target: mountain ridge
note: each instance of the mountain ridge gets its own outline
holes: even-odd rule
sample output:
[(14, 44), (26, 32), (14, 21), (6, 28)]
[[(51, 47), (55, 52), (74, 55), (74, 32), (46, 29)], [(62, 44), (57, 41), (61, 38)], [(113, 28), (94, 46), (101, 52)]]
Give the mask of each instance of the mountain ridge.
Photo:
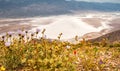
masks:
[(89, 41), (94, 42), (99, 42), (103, 40), (104, 39), (105, 39), (109, 42), (111, 43), (114, 42), (120, 42), (120, 30), (116, 30), (116, 31), (111, 32), (97, 38), (89, 40)]
[(120, 4), (118, 3), (104, 3), (90, 2), (78, 1), (80, 2), (74, 1), (70, 1), (60, 0), (54, 1), (56, 0), (33, 0), (35, 1), (31, 0), (10, 0), (6, 1), (2, 0), (0, 2), (0, 16), (1, 14), (0, 18), (4, 18), (25, 17), (41, 16), (57, 15), (65, 14), (69, 14), (72, 13), (71, 10), (76, 11), (82, 11), (84, 12), (89, 11), (93, 11), (108, 12), (113, 12), (120, 11)]

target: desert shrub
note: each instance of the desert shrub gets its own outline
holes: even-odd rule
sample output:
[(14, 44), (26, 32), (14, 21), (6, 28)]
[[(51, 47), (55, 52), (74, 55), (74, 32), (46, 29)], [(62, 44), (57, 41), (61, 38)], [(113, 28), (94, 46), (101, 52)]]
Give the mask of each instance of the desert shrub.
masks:
[(116, 47), (120, 47), (120, 43), (118, 42), (116, 42), (112, 44), (114, 45), (112, 46)]
[[(63, 33), (59, 34), (58, 40), (56, 39), (54, 40), (48, 39), (44, 36), (45, 28), (42, 32), (42, 37), (38, 37), (37, 35), (39, 34), (39, 30), (37, 30), (33, 35), (33, 33), (28, 36), (29, 33), (25, 31), (20, 31), (20, 32), (17, 36), (17, 37), (12, 36), (10, 33), (4, 36), (4, 37), (5, 38), (1, 37), (0, 44), (0, 71), (40, 71), (111, 71), (119, 71), (120, 69), (120, 60), (119, 62), (120, 56), (120, 52), (119, 43), (112, 45), (113, 48), (109, 48), (109, 47), (105, 45), (111, 45), (107, 43), (106, 42), (105, 40), (97, 43), (89, 43), (85, 41), (85, 39), (81, 42), (77, 44), (73, 44), (66, 41), (60, 41), (62, 34)], [(24, 32), (25, 34), (22, 33)]]
[[(1, 52), (0, 52), (1, 57), (0, 59), (1, 65), (3, 65), (6, 69), (6, 70), (10, 71), (8, 70), (30, 70), (35, 71), (33, 70), (42, 71), (66, 71), (64, 70), (71, 71), (75, 71), (76, 67), (75, 61), (76, 63), (76, 57), (73, 53), (73, 50), (69, 44), (70, 43), (64, 42), (59, 41), (60, 39), (60, 37), (58, 41), (57, 40), (52, 40), (54, 41), (47, 39), (43, 38), (45, 37), (41, 37), (41, 38), (36, 40), (32, 38), (31, 39), (30, 41), (26, 42), (25, 42), (24, 38), (26, 38), (22, 35), (20, 33), (17, 40), (17, 38), (12, 42), (8, 42), (4, 41), (3, 43), (2, 40), (0, 44), (1, 48), (0, 46)], [(10, 38), (12, 37), (8, 37), (7, 36), (5, 37)], [(31, 36), (33, 36), (32, 34)]]

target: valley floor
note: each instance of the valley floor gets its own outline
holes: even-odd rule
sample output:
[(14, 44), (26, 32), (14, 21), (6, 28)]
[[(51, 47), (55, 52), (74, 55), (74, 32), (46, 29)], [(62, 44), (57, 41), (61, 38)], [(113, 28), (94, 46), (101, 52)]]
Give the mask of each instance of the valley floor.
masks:
[(34, 32), (36, 28), (42, 29), (45, 28), (46, 30), (46, 35), (49, 35), (48, 38), (55, 39), (56, 39), (59, 34), (59, 33), (63, 33), (63, 35), (61, 39), (63, 40), (67, 40), (72, 41), (73, 39), (76, 35), (79, 36), (80, 40), (82, 38), (91, 39), (96, 38), (103, 35), (108, 33), (112, 31), (119, 30), (120, 24), (120, 20), (119, 13), (100, 13), (92, 14), (94, 13), (89, 13), (87, 14), (81, 14), (65, 15), (54, 16), (44, 17), (37, 17), (29, 18), (7, 19), (0, 19), (0, 34), (2, 34), (6, 32), (15, 31), (15, 32), (20, 29), (33, 30)]

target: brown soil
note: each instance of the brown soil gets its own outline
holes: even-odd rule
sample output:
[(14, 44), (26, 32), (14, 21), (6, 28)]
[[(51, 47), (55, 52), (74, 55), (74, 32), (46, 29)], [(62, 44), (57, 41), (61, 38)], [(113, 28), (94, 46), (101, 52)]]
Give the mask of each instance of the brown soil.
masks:
[(104, 20), (100, 18), (82, 18), (82, 21), (94, 26), (94, 27), (98, 27), (101, 26), (101, 22)]
[(117, 18), (110, 21), (110, 26), (112, 26), (114, 28), (110, 31), (119, 30), (120, 28), (120, 18)]
[(4, 20), (0, 20), (0, 33), (3, 33), (11, 31), (15, 31), (21, 29), (31, 29), (33, 27), (29, 24), (22, 24), (22, 23), (31, 21), (28, 19), (2, 19)]

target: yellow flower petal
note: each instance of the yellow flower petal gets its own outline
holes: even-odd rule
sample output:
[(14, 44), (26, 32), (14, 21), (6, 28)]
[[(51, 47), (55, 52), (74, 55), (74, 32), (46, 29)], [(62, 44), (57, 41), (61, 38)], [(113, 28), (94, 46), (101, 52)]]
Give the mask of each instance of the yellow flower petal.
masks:
[(3, 66), (1, 66), (0, 70), (3, 71), (5, 71), (5, 67)]

